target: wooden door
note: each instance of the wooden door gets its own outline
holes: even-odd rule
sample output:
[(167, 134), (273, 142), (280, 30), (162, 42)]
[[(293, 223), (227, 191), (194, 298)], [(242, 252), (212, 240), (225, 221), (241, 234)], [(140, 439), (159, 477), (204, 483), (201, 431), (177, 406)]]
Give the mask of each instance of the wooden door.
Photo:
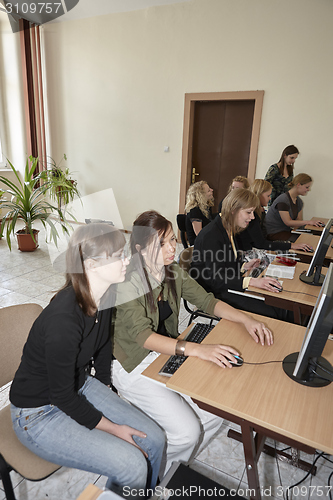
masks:
[(213, 211), (217, 211), (218, 202), (225, 197), (230, 181), (237, 175), (243, 175), (253, 181), (255, 172), (263, 95), (263, 91), (251, 92), (220, 93), (206, 94), (185, 94), (185, 110), (182, 169), (179, 212), (184, 213), (186, 191), (193, 180), (193, 168), (197, 174), (194, 181), (205, 180), (214, 189), (215, 205)]

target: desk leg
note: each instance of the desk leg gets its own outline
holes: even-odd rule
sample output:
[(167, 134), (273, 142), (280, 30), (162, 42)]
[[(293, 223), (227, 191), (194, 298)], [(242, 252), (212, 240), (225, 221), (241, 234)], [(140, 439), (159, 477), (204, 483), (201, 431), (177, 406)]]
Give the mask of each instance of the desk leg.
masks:
[(250, 494), (250, 498), (256, 500), (261, 500), (260, 485), (259, 480), (258, 467), (257, 465), (259, 457), (265, 442), (265, 436), (257, 434), (254, 437), (254, 431), (248, 422), (242, 420), (241, 425), (242, 439), (246, 464), (246, 468), (248, 480), (248, 485), (251, 492)]

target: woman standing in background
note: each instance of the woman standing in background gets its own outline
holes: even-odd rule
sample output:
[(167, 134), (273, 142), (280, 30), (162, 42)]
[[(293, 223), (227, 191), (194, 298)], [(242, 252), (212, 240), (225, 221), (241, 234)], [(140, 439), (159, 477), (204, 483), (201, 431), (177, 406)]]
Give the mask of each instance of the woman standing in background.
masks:
[(297, 147), (293, 145), (289, 145), (282, 152), (280, 160), (276, 163), (270, 166), (265, 176), (265, 180), (269, 182), (272, 186), (271, 198), (269, 201), (268, 206), (270, 206), (279, 195), (285, 193), (289, 189), (288, 185), (292, 180), (294, 176), (294, 164), (299, 154), (299, 151)]

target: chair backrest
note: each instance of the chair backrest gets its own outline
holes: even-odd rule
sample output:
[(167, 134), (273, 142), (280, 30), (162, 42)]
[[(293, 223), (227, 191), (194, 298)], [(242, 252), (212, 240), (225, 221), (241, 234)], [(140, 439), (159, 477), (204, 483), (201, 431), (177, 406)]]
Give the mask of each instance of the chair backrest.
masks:
[(0, 387), (8, 383), (13, 379), (20, 362), (23, 348), (32, 325), (43, 309), (39, 304), (23, 304), (0, 308), (0, 338), (1, 342), (0, 355)]
[(186, 214), (178, 214), (176, 218), (177, 222), (177, 225), (181, 235), (182, 245), (183, 243), (184, 248), (188, 248), (188, 244), (186, 238)]
[(179, 264), (181, 268), (188, 272), (189, 271), (192, 260), (193, 252), (194, 247), (192, 246), (182, 250), (179, 256)]

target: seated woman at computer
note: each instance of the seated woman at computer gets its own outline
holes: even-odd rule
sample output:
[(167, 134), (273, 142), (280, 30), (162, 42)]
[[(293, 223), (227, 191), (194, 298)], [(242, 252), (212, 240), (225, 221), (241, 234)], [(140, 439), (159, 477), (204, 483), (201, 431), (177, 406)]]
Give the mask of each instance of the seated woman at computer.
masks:
[(307, 195), (311, 188), (312, 183), (312, 179), (308, 174), (300, 173), (289, 183), (289, 191), (278, 196), (270, 207), (265, 218), (265, 226), (267, 234), (267, 238), (272, 241), (277, 240), (281, 240), (285, 241), (289, 239), (293, 228), (297, 229), (305, 225), (312, 225), (320, 228), (323, 224), (320, 220), (303, 220), (303, 202), (300, 197)]
[[(229, 194), (232, 190), (240, 188), (243, 188), (248, 189), (250, 185), (248, 180), (245, 176), (238, 175), (232, 180), (228, 188), (227, 194)], [(218, 213), (222, 212), (221, 211), (222, 204), (223, 200), (221, 200), (218, 207)]]
[[(284, 312), (277, 308), (269, 306), (260, 300), (237, 293), (242, 292), (250, 285), (274, 292), (281, 290), (281, 286), (277, 280), (268, 277), (256, 278), (244, 277), (244, 273), (259, 264), (258, 258), (243, 264), (238, 253), (237, 234), (246, 229), (254, 217), (254, 212), (259, 202), (257, 195), (246, 189), (237, 189), (230, 192), (223, 201), (221, 214), (200, 232), (195, 242), (191, 267), (190, 275), (202, 285), (208, 292), (212, 292), (215, 296), (235, 307), (279, 319), (285, 319)], [(231, 294), (229, 290), (236, 292)]]
[(193, 356), (216, 363), (220, 368), (231, 367), (230, 361), (237, 352), (234, 348), (223, 345), (207, 345), (177, 340), (180, 305), (182, 297), (206, 312), (244, 325), (245, 329), (257, 343), (271, 345), (273, 341), (272, 334), (262, 323), (216, 299), (213, 294), (209, 294), (199, 285), (174, 261), (176, 246), (176, 241), (171, 222), (155, 211), (149, 211), (140, 215), (134, 223), (131, 240), (132, 259), (126, 281), (118, 287), (118, 296), (121, 303), (117, 308), (114, 330), (114, 354), (116, 359), (113, 363), (113, 383), (119, 393), (150, 416), (165, 430), (167, 437), (167, 470), (173, 461), (188, 462), (204, 447), (219, 428), (222, 422), (220, 418), (198, 408), (189, 397), (170, 390), (142, 375), (143, 370), (161, 353), (172, 355), (180, 353), (189, 356)]
[[(66, 256), (67, 278), (66, 283), (42, 312), (33, 325), (24, 348), (21, 363), (15, 375), (10, 391), (11, 411), (14, 429), (21, 442), (35, 454), (56, 464), (88, 471), (106, 476), (108, 489), (113, 485), (144, 489), (149, 476), (148, 488), (155, 487), (165, 444), (165, 435), (156, 423), (137, 409), (125, 402), (111, 390), (111, 350), (110, 325), (115, 292), (111, 285), (123, 281), (128, 260), (123, 256), (124, 236), (112, 226), (105, 224), (90, 224), (79, 227), (71, 236)], [(95, 375), (89, 376), (91, 359), (94, 363)]]
[(294, 164), (299, 155), (299, 151), (297, 147), (293, 145), (288, 145), (282, 152), (281, 156), (278, 162), (270, 166), (265, 176), (265, 180), (267, 180), (272, 186), (272, 191), (271, 198), (268, 203), (269, 207), (277, 197), (285, 192), (289, 189), (288, 185), (292, 180), (294, 176)]
[(254, 214), (254, 219), (252, 219), (247, 228), (239, 234), (237, 239), (240, 249), (245, 250), (249, 250), (253, 248), (275, 251), (277, 250), (286, 251), (290, 249), (308, 251), (312, 249), (311, 245), (303, 244), (291, 243), (287, 241), (269, 241), (266, 237), (266, 230), (264, 224), (266, 213), (265, 208), (268, 204), (272, 191), (272, 187), (270, 183), (262, 179), (255, 179), (249, 189), (252, 192), (259, 198), (259, 204)]
[(214, 205), (213, 189), (210, 188), (206, 181), (198, 181), (190, 186), (187, 192), (185, 210), (186, 214), (186, 218), (185, 222), (186, 226), (186, 232), (190, 247), (194, 244), (195, 239), (203, 227), (210, 223), (213, 217), (212, 214), (212, 208)]

